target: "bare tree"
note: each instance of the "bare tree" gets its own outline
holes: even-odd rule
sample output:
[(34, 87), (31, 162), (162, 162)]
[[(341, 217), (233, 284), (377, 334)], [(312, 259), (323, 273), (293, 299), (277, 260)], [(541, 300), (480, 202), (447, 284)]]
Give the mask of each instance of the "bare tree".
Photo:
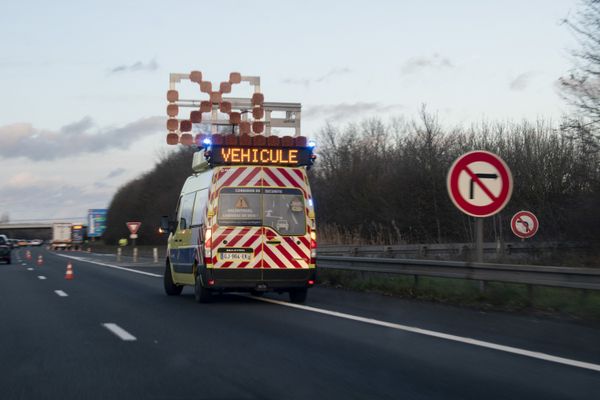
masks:
[(579, 44), (579, 48), (572, 51), (573, 61), (573, 67), (568, 76), (559, 79), (563, 98), (576, 109), (577, 115), (566, 118), (563, 126), (583, 142), (592, 147), (597, 151), (600, 145), (600, 137), (599, 133), (600, 123), (600, 0), (581, 0), (581, 7), (572, 18), (568, 17), (563, 20), (564, 24), (572, 31)]

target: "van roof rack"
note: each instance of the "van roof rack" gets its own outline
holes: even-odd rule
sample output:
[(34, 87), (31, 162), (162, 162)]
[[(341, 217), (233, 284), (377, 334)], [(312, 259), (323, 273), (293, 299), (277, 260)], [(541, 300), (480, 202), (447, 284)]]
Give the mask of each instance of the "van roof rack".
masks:
[[(282, 128), (293, 129), (295, 138), (301, 136), (301, 103), (265, 102), (260, 87), (260, 76), (244, 76), (237, 72), (230, 73), (228, 81), (221, 82), (217, 90), (213, 90), (212, 82), (204, 80), (201, 71), (193, 71), (189, 74), (181, 73), (171, 73), (169, 80), (169, 89), (167, 93), (167, 114), (169, 118), (167, 122), (167, 143), (171, 145), (181, 144), (188, 145), (198, 145), (197, 139), (207, 134), (228, 133), (253, 136), (260, 135), (271, 136), (274, 128)], [(205, 94), (206, 99), (185, 99), (179, 98), (178, 86), (183, 81), (188, 81), (200, 85), (200, 92)], [(248, 82), (254, 91), (250, 97), (225, 97), (224, 95), (231, 92), (232, 86), (242, 82)], [(188, 118), (180, 116), (180, 108), (192, 108)], [(198, 125), (209, 125), (210, 132), (198, 132)], [(228, 132), (227, 126), (232, 127)], [(193, 136), (192, 132), (199, 133)]]

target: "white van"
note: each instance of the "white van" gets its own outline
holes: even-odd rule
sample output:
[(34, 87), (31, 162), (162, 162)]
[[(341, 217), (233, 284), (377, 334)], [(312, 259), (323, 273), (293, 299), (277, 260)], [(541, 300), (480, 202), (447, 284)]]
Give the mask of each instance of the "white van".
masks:
[(169, 295), (180, 295), (184, 285), (194, 285), (197, 302), (208, 302), (214, 292), (247, 291), (257, 295), (266, 291), (289, 292), (292, 302), (305, 302), (307, 295), (307, 289), (315, 284), (316, 228), (312, 196), (306, 172), (315, 157), (305, 137), (293, 138), (294, 147), (240, 145), (231, 137), (215, 134), (204, 142), (204, 149), (196, 153), (194, 159), (194, 174), (187, 179), (181, 191), (174, 222), (163, 216), (160, 229), (169, 231), (168, 248), (164, 278), (165, 291)]

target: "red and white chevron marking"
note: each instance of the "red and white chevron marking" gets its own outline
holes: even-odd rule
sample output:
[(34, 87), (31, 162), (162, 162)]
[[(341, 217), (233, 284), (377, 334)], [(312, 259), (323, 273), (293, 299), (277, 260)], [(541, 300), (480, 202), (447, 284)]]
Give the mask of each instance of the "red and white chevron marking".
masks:
[[(212, 260), (214, 268), (260, 268), (262, 259), (262, 227), (238, 227), (228, 228), (218, 228), (212, 240)], [(254, 252), (252, 260), (248, 262), (230, 261), (223, 261), (219, 260), (217, 250), (220, 247), (224, 247), (224, 241), (227, 241), (226, 247), (252, 248)]]
[(293, 168), (269, 167), (263, 167), (263, 172), (264, 186), (271, 187), (292, 187), (299, 188), (304, 190), (306, 185), (305, 182), (305, 173), (303, 169)]
[[(280, 240), (280, 244), (271, 244), (265, 243), (263, 250), (263, 268), (308, 268), (310, 259), (310, 239), (306, 236), (280, 236), (270, 228), (265, 228), (266, 240)], [(296, 244), (298, 240), (301, 244)]]
[(227, 187), (234, 186), (232, 187), (251, 186), (261, 186), (260, 182), (261, 178), (261, 167), (222, 167), (218, 173), (217, 182), (216, 184), (217, 190), (223, 187)]
[[(213, 268), (273, 268), (277, 269), (300, 268), (309, 268), (310, 258), (310, 227), (308, 226), (305, 234), (301, 236), (281, 236), (270, 228), (262, 227), (220, 227), (214, 223), (212, 241), (212, 258)], [(300, 188), (304, 194), (305, 199), (311, 199), (310, 189), (306, 183), (306, 171), (302, 168), (293, 168), (258, 166), (237, 166), (235, 167), (221, 167), (215, 173), (210, 196), (211, 207), (216, 215), (218, 211), (217, 197), (220, 189), (224, 187), (281, 187)], [(249, 247), (254, 249), (254, 256), (251, 262), (219, 261), (217, 249), (224, 246), (225, 239), (228, 247)], [(279, 244), (267, 244), (266, 240), (280, 240)], [(306, 207), (306, 213), (308, 213), (310, 208)]]

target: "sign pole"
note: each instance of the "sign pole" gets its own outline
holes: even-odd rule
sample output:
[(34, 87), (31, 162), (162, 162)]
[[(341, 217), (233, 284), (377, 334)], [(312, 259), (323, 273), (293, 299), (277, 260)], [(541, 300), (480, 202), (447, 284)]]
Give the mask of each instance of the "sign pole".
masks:
[(483, 218), (475, 218), (475, 234), (476, 262), (483, 262)]

